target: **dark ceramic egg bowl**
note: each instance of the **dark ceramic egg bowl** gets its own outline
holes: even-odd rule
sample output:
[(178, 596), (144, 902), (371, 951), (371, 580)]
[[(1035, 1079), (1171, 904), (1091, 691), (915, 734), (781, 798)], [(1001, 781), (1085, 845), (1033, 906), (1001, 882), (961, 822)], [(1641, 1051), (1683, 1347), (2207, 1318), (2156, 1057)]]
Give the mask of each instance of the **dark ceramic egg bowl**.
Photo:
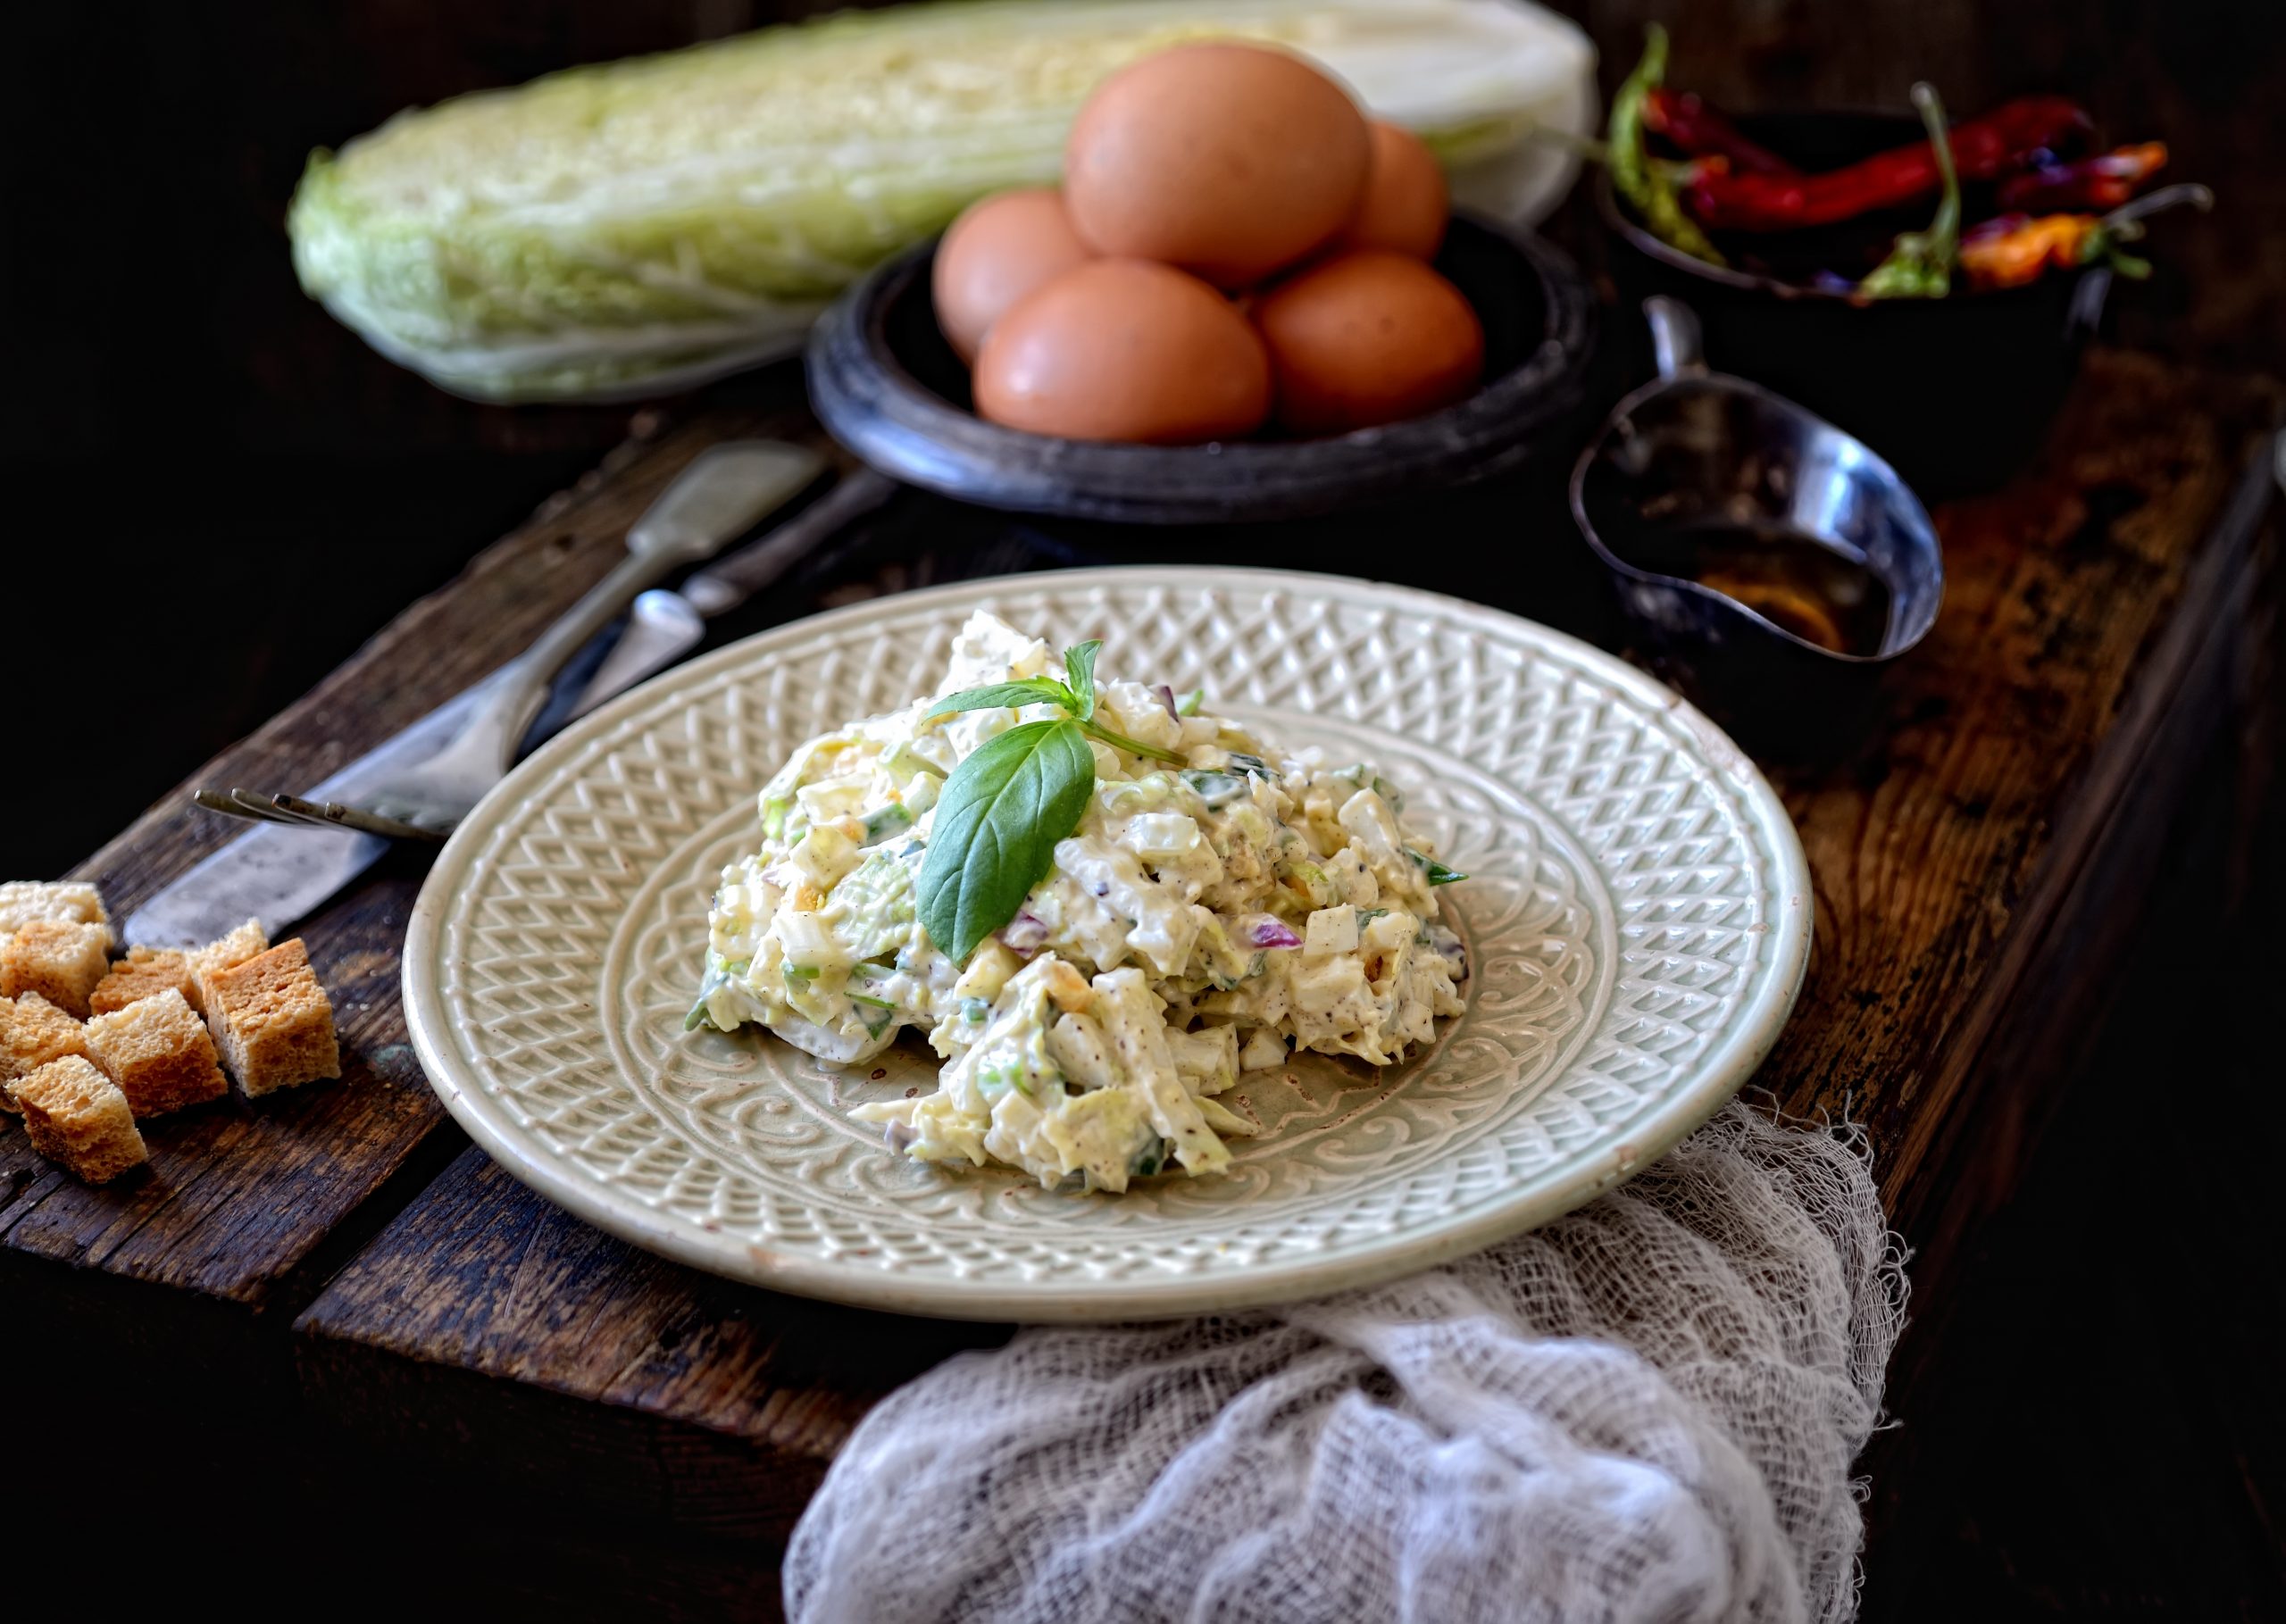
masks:
[(1113, 444), (1035, 435), (990, 423), (972, 412), (968, 372), (937, 327), (929, 290), (935, 243), (884, 263), (863, 280), (820, 321), (807, 349), (808, 382), (814, 410), (833, 437), (873, 468), (898, 480), (979, 505), (1080, 520), (1162, 525), (1281, 521), (1346, 510), (1489, 477), (1553, 448), (1580, 403), (1592, 346), (1594, 304), (1585, 281), (1566, 257), (1530, 234), (1476, 215), (1456, 215), (1436, 263), (1475, 308), (1487, 334), (1486, 379), (1467, 400), (1415, 419), (1313, 440), (1251, 439), (1180, 447)]
[[(1927, 494), (1987, 488), (2011, 475), (2038, 446), (2076, 374), (2083, 346), (2098, 321), (2111, 274), (2099, 265), (2048, 273), (2026, 287), (1925, 300), (1860, 301), (1810, 280), (1822, 268), (1854, 279), (1876, 263), (1898, 231), (1927, 229), (1935, 198), (1815, 231), (1718, 237), (1733, 266), (1712, 266), (1664, 244), (1636, 220), (1599, 170), (1592, 185), (1597, 205), (1614, 243), (1612, 272), (1631, 305), (1656, 294), (1682, 300), (1700, 317), (1709, 365), (1766, 386), (1862, 438)], [(1754, 139), (1809, 171), (1827, 171), (1922, 137), (1923, 127), (1914, 114), (1829, 112), (1741, 117), (1736, 121)], [(1968, 187), (1965, 202), (1970, 222), (1990, 215), (1990, 187)], [(1740, 268), (1753, 255), (1764, 262), (1761, 270)]]

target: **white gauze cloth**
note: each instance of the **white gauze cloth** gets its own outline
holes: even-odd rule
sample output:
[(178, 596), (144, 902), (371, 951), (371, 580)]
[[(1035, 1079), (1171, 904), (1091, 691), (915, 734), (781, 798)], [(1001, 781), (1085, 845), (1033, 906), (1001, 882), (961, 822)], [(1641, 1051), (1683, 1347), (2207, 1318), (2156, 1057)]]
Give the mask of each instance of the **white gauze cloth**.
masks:
[(1862, 1514), (1851, 1463), (1878, 1421), (1884, 1367), (1905, 1316), (1903, 1266), (1856, 1135), (1779, 1126), (1737, 1102), (1628, 1185), (1533, 1233), (1399, 1283), (1272, 1311), (1157, 1325), (1024, 1329), (1005, 1348), (961, 1354), (891, 1395), (857, 1428), (799, 1525), (784, 1564), (787, 1612), (799, 1624), (987, 1619), (1001, 1624), (1072, 1624), (1072, 1620), (1345, 1621), (1848, 1620), (1854, 1612)]

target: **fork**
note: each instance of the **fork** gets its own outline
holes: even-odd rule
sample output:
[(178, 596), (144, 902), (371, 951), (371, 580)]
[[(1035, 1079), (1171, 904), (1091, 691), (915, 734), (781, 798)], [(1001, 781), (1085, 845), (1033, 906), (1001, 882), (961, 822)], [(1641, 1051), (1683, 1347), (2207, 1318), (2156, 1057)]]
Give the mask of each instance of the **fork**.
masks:
[(811, 449), (778, 442), (728, 442), (700, 454), (627, 533), (629, 554), (487, 686), (490, 692), (458, 733), (434, 755), (407, 769), (376, 792), (365, 806), (312, 802), (293, 795), (200, 789), (194, 797), (204, 807), (238, 817), (321, 828), (345, 828), (400, 840), (439, 842), (507, 772), (556, 675), (572, 657), (645, 591), (680, 567), (703, 562), (813, 481), (825, 464)]

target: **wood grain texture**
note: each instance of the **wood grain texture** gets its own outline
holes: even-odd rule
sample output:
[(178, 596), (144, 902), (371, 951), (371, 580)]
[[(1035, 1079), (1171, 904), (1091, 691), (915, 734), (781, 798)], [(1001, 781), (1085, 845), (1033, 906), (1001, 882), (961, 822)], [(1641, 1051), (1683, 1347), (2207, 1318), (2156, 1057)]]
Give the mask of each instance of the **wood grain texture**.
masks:
[[(394, 855), (298, 928), (336, 1006), (344, 1045), (344, 1078), (250, 1105), (238, 1096), (143, 1124), (152, 1166), (102, 1188), (86, 1187), (34, 1155), (21, 1132), (0, 1128), (0, 1266), (29, 1258), (91, 1268), (260, 1311), (284, 1283), (299, 1278), (305, 1289), (286, 1293), (298, 1309), (352, 1217), (410, 1166), (422, 1143), (441, 1130), (446, 1154), (460, 1145), (409, 1048), (397, 996), (398, 949), (422, 870), (418, 854)], [(475, 680), (525, 644), (614, 561), (630, 521), (698, 449), (724, 436), (806, 422), (766, 412), (729, 416), (672, 433), (653, 414), (605, 464), (473, 562), (458, 579), (413, 606), (305, 698), (202, 770), (191, 782), (298, 788), (316, 780)], [(115, 916), (121, 916), (238, 830), (238, 825), (191, 808), (174, 793), (72, 872), (99, 884)], [(395, 1203), (366, 1218), (364, 1234)]]
[(2135, 356), (2110, 355), (2086, 383), (2041, 466), (1999, 495), (1954, 505), (1940, 514), (1948, 565), (1946, 607), (1931, 637), (1890, 682), (1890, 722), (1834, 770), (1783, 773), (1779, 779), (1810, 857), (1818, 912), (1811, 976), (1793, 1020), (1762, 1073), (1791, 1110), (1849, 1109), (1872, 1129), (1884, 1196), (1909, 1234), (1923, 1222), (1943, 1143), (1971, 1117), (1952, 1104), (1978, 1085), (1979, 1060), (2041, 957), (2069, 954), (2075, 945), (2052, 929), (2105, 826), (2148, 787), (2136, 778), (2200, 650), (2244, 629), (2232, 607), (2243, 600), (2253, 557), (2253, 514), (2228, 512), (2278, 407), (2271, 389), (2207, 384)]
[[(1809, 854), (1817, 893), (1817, 948), (1798, 1015), (1758, 1079), (1790, 1111), (1848, 1112), (1871, 1128), (1882, 1187), (1909, 1238), (1954, 1231), (2007, 1182), (2030, 1136), (1984, 1131), (2057, 1036), (2046, 1015), (2058, 987), (2080, 987), (2088, 912), (2130, 919), (2148, 869), (2098, 861), (2123, 807), (2165, 818), (2165, 783), (2187, 777), (2163, 750), (2186, 702), (2219, 725), (2196, 654), (2228, 647), (2253, 562), (2248, 525), (2231, 521), (2230, 499), (2278, 407), (2273, 390), (2208, 381), (2131, 356), (2100, 355), (2042, 467), (2006, 494), (1942, 512), (1951, 579), (1940, 629), (1889, 687), (1886, 719), (1843, 760), (1778, 773)], [(519, 1429), (518, 1472), (533, 1469), (534, 1450), (567, 1482), (613, 1453), (638, 1479), (661, 1470), (660, 1429), (731, 1436), (751, 1453), (711, 1453), (688, 1497), (713, 1506), (725, 1482), (742, 1484), (743, 1532), (774, 1539), (867, 1400), (947, 1351), (924, 1321), (881, 1321), (714, 1281), (601, 1238), (470, 1153), (346, 1268), (297, 1324), (297, 1363), (328, 1410), (372, 1439), (399, 1442), (430, 1426), (474, 1437), (532, 1387), (589, 1401), (590, 1411), (560, 1439)], [(1494, 554), (1470, 590), (1564, 624), (1594, 624), (1598, 607), (1561, 597), (1528, 564)], [(1965, 1142), (1984, 1190), (1973, 1206), (1950, 1198)], [(386, 1385), (374, 1379), (376, 1353), (400, 1362)], [(646, 1487), (655, 1510), (676, 1495)]]
[(297, 1321), (296, 1360), (316, 1412), (388, 1454), (419, 1460), (439, 1442), (511, 1487), (586, 1500), (615, 1517), (651, 1518), (717, 1535), (782, 1538), (849, 1429), (886, 1388), (953, 1351), (1003, 1339), (998, 1328), (913, 1320), (790, 1298), (722, 1282), (636, 1250), (540, 1200), (477, 1150), (466, 1151)]

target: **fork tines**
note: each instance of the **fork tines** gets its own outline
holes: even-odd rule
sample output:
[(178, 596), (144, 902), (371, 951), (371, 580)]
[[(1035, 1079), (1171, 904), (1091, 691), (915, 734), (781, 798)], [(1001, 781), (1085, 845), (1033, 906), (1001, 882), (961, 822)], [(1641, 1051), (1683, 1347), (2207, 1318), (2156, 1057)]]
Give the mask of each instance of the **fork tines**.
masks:
[(235, 787), (227, 791), (202, 788), (194, 793), (195, 803), (207, 810), (252, 820), (273, 822), (288, 826), (343, 829), (393, 839), (442, 844), (447, 834), (362, 809), (331, 802), (317, 803), (287, 794), (263, 795)]

